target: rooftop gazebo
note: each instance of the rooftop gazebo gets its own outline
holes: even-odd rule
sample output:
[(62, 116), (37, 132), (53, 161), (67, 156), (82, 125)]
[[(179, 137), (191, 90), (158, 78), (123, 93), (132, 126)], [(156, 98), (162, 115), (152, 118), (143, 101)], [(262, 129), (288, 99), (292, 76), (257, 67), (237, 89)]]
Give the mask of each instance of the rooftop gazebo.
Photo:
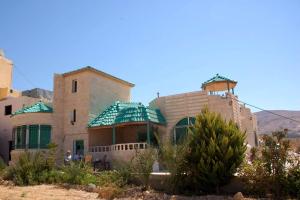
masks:
[[(137, 149), (145, 149), (150, 144), (154, 144), (155, 142), (154, 132), (162, 133), (161, 129), (165, 126), (166, 122), (164, 117), (158, 109), (154, 109), (147, 107), (140, 103), (122, 102), (117, 101), (100, 114), (88, 124), (89, 134), (89, 140), (90, 152), (93, 154), (105, 153), (108, 157), (112, 158), (118, 156), (122, 156), (125, 160), (132, 156), (133, 151)], [(120, 152), (113, 155), (113, 152)], [(128, 151), (131, 151), (130, 155), (128, 155)], [(120, 153), (121, 150), (124, 153)]]
[(228, 93), (231, 91), (233, 95), (234, 93), (234, 88), (236, 87), (237, 83), (237, 81), (232, 80), (228, 78), (219, 75), (219, 74), (215, 74), (217, 75), (202, 84), (202, 89), (210, 93), (212, 93), (220, 91), (226, 91), (227, 89)]

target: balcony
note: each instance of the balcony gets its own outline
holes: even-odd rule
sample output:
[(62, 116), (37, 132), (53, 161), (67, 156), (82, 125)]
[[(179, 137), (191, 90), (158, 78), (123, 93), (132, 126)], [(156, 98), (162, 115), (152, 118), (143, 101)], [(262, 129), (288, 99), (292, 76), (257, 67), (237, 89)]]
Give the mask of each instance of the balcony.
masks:
[(148, 147), (147, 143), (121, 143), (123, 144), (119, 144), (104, 146), (91, 146), (89, 149), (89, 153), (93, 156), (93, 160), (101, 160), (104, 156), (105, 155), (107, 156), (107, 160), (110, 161), (116, 160), (119, 161), (130, 161), (135, 154), (136, 156), (136, 153), (144, 150)]

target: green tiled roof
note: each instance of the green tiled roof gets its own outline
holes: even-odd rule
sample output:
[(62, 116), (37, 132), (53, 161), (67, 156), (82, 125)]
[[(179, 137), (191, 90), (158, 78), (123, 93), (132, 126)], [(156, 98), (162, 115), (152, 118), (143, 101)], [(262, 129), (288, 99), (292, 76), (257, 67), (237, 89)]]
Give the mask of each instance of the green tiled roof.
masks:
[(230, 79), (219, 75), (220, 74), (215, 74), (217, 75), (207, 81), (203, 83), (203, 85), (208, 84), (214, 82), (218, 82), (227, 81), (236, 83), (236, 81)]
[(48, 105), (44, 104), (46, 103), (40, 102), (38, 102), (34, 104), (23, 108), (19, 110), (14, 113), (13, 112), (13, 116), (15, 115), (29, 113), (51, 113), (53, 112), (53, 108)]
[(148, 121), (161, 124), (165, 124), (166, 123), (165, 119), (161, 113), (160, 110), (147, 107), (140, 103), (126, 103), (117, 101), (94, 119), (88, 124), (88, 127), (107, 126), (124, 123), (133, 122), (146, 122)]

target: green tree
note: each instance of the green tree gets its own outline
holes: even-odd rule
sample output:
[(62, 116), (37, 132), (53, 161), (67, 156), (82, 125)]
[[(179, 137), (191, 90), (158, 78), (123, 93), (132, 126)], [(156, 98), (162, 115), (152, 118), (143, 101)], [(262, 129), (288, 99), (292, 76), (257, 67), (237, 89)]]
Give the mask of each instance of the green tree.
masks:
[(182, 180), (181, 182), (183, 185), (179, 187), (197, 193), (203, 193), (219, 192), (219, 187), (229, 182), (233, 175), (244, 160), (246, 148), (245, 141), (245, 133), (243, 133), (233, 121), (226, 122), (218, 113), (211, 112), (206, 108), (202, 110), (201, 114), (197, 116), (194, 126), (189, 129), (188, 137), (185, 142), (186, 142), (188, 146), (187, 151), (184, 156), (185, 157), (179, 165), (181, 165), (177, 174), (177, 180)]

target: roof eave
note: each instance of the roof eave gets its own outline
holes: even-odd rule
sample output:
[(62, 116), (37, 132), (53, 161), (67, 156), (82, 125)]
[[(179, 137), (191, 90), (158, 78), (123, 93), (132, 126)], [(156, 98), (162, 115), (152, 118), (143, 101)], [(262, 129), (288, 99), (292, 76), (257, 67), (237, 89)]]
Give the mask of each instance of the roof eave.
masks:
[(62, 74), (64, 77), (79, 73), (85, 71), (91, 71), (95, 73), (99, 74), (105, 77), (112, 79), (121, 83), (130, 87), (134, 87), (136, 85), (134, 84), (129, 82), (121, 79), (109, 74), (94, 68), (90, 66), (86, 66), (88, 67), (85, 67), (72, 71), (65, 73)]

